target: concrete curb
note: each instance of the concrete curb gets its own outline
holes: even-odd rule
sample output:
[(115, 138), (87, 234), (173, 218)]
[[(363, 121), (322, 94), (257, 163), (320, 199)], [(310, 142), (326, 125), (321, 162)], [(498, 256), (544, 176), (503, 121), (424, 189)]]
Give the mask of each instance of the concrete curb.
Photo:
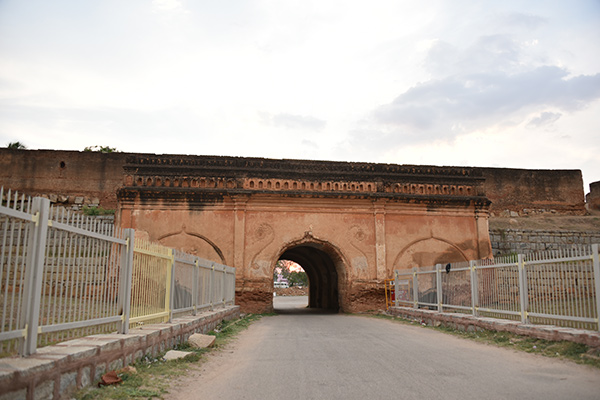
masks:
[(490, 318), (476, 317), (470, 315), (451, 313), (440, 313), (436, 311), (403, 307), (390, 307), (387, 313), (400, 317), (417, 319), (423, 321), (428, 325), (441, 325), (464, 331), (474, 331), (480, 329), (511, 332), (517, 334), (542, 339), (554, 341), (561, 341), (565, 340), (583, 344), (596, 348), (600, 347), (600, 332), (561, 327), (546, 325), (525, 325), (520, 322)]
[(41, 348), (34, 354), (28, 357), (12, 357), (0, 359), (0, 400), (24, 399), (29, 400), (70, 398), (73, 391), (97, 383), (103, 374), (112, 370), (117, 370), (142, 359), (144, 356), (155, 357), (183, 342), (194, 333), (205, 333), (211, 331), (223, 320), (230, 320), (240, 316), (240, 306), (230, 306), (214, 311), (205, 312), (196, 316), (187, 316), (174, 319), (172, 323), (149, 325), (136, 329), (132, 329), (129, 334), (100, 334), (72, 340)]

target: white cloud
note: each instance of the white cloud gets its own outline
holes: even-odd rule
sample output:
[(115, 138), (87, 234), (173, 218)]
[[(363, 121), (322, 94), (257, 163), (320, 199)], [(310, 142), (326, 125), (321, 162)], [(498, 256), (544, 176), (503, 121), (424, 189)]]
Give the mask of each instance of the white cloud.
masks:
[(562, 115), (561, 113), (545, 111), (537, 116), (531, 119), (527, 125), (528, 128), (538, 128), (538, 127), (551, 125), (559, 119)]
[(558, 67), (541, 67), (527, 72), (510, 75), (502, 73), (483, 73), (455, 76), (419, 84), (399, 96), (391, 103), (378, 108), (373, 114), (376, 122), (388, 125), (404, 126), (420, 130), (443, 129), (447, 131), (457, 122), (473, 128), (495, 125), (516, 116), (523, 111), (528, 112), (540, 107), (553, 106), (563, 110), (572, 111), (584, 108), (588, 103), (600, 98), (600, 73), (592, 76), (579, 76), (567, 79), (568, 72)]
[(538, 15), (520, 13), (510, 13), (502, 15), (498, 17), (497, 22), (496, 29), (502, 29), (507, 27), (514, 28), (521, 28), (528, 31), (537, 29), (543, 25), (548, 24), (547, 18), (542, 17)]
[(272, 115), (272, 114), (261, 112), (263, 113), (259, 113), (263, 124), (279, 127), (294, 129), (321, 130), (326, 126), (326, 121), (310, 116), (298, 115), (283, 113)]
[(153, 0), (152, 3), (153, 12), (162, 14), (165, 13), (174, 13), (178, 14), (183, 13), (188, 13), (183, 4), (180, 0)]

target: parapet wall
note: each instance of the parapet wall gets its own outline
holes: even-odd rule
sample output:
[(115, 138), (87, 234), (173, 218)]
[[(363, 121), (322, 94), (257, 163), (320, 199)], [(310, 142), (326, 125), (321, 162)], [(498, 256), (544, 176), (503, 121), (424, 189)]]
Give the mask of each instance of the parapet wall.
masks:
[[(0, 185), (30, 195), (46, 195), (55, 203), (76, 207), (100, 205), (108, 209), (117, 209), (117, 190), (124, 185), (127, 158), (150, 156), (142, 154), (38, 150), (18, 150), (2, 148), (0, 152)], [(577, 215), (585, 214), (585, 202), (581, 170), (536, 170), (493, 168), (469, 168), (470, 173), (482, 178), (482, 193), (492, 202), (490, 212), (498, 214), (506, 210), (527, 214), (555, 213)], [(251, 162), (254, 167), (266, 168), (272, 164), (293, 164), (291, 170), (298, 174), (318, 174), (319, 169), (333, 167), (357, 178), (364, 172), (389, 169), (385, 164), (327, 162), (319, 161), (254, 159), (237, 157), (181, 156), (169, 156), (169, 158), (196, 159), (210, 168), (211, 159), (222, 163), (224, 159), (234, 167)], [(592, 188), (592, 200), (600, 209), (600, 183)], [(157, 169), (173, 168), (173, 165), (156, 165)], [(407, 170), (402, 166), (390, 166), (397, 169)], [(445, 167), (430, 167), (441, 170)], [(136, 171), (127, 171), (134, 176)]]
[(240, 306), (231, 306), (220, 310), (206, 312), (197, 316), (188, 316), (174, 319), (172, 323), (149, 325), (137, 329), (133, 329), (127, 334), (111, 334), (95, 335), (63, 342), (59, 344), (38, 349), (36, 353), (27, 357), (9, 357), (0, 360), (0, 399), (70, 399), (75, 390), (98, 383), (106, 372), (117, 370), (141, 360), (145, 357), (156, 358), (178, 344), (184, 343), (193, 333), (205, 333), (215, 329), (222, 321), (238, 318), (240, 314)]
[(586, 345), (595, 348), (600, 348), (600, 333), (587, 330), (542, 325), (522, 324), (521, 322), (499, 319), (480, 317), (465, 314), (455, 313), (447, 313), (430, 310), (409, 308), (407, 307), (391, 307), (388, 311), (389, 314), (402, 318), (419, 321), (422, 325), (437, 326), (442, 326), (465, 332), (472, 332), (484, 330), (488, 330), (502, 332), (508, 332), (520, 335), (551, 341), (569, 341)]

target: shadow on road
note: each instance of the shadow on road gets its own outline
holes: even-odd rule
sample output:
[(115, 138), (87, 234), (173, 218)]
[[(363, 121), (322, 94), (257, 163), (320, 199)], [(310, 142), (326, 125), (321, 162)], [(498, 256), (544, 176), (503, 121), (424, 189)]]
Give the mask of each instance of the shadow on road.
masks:
[(308, 308), (308, 296), (278, 296), (273, 299), (274, 312), (278, 314), (287, 315), (308, 315), (331, 314), (337, 314), (337, 311), (317, 308)]
[(289, 309), (279, 309), (274, 307), (274, 312), (278, 314), (285, 315), (314, 315), (333, 314), (337, 314), (337, 311), (330, 310), (317, 308), (311, 308), (305, 307), (307, 308)]

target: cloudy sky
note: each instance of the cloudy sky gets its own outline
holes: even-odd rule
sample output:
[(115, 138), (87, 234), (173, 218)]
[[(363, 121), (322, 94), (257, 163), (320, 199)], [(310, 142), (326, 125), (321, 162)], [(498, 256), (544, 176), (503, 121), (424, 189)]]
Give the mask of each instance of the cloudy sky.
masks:
[(400, 1), (256, 0), (240, 1), (160, 0), (52, 0), (0, 0), (0, 147), (17, 140), (32, 149), (83, 150), (86, 146), (101, 145), (128, 152), (241, 156), (414, 164), (583, 170), (586, 193), (589, 183), (600, 179), (600, 0), (547, 1)]

